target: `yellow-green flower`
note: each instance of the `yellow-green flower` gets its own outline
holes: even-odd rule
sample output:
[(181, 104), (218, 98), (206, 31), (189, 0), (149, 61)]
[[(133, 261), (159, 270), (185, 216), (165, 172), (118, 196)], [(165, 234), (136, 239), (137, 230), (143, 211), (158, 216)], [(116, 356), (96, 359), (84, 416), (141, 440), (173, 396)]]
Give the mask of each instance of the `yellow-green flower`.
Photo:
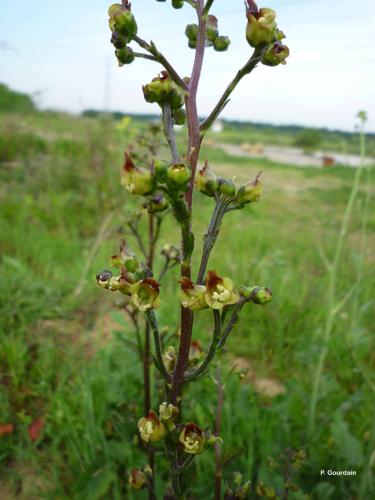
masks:
[(203, 452), (204, 448), (204, 443), (205, 441), (203, 432), (201, 428), (197, 425), (193, 423), (187, 423), (184, 427), (180, 435), (179, 440), (184, 447), (185, 452), (189, 454), (199, 454)]
[(264, 52), (262, 58), (262, 63), (268, 66), (276, 66), (280, 64), (286, 65), (285, 59), (289, 56), (289, 48), (285, 45), (278, 41), (276, 41), (268, 46)]
[(167, 371), (167, 372), (172, 373), (174, 369), (176, 361), (177, 356), (176, 355), (176, 351), (174, 347), (175, 346), (168, 346), (162, 357), (163, 359), (164, 365)]
[(125, 153), (125, 162), (123, 166), (123, 171), (121, 180), (121, 184), (132, 194), (139, 195), (147, 195), (152, 194), (155, 189), (156, 185), (155, 179), (149, 171), (140, 168), (135, 165), (131, 157), (128, 153)]
[(234, 290), (234, 286), (232, 281), (228, 278), (222, 278), (217, 275), (215, 271), (209, 271), (207, 275), (206, 282), (206, 289), (205, 298), (206, 302), (210, 308), (220, 310), (225, 306), (235, 304), (239, 299), (238, 293)]
[(246, 29), (246, 37), (248, 42), (252, 47), (256, 47), (260, 45), (268, 44), (275, 40), (277, 35), (277, 26), (275, 21), (276, 15), (275, 11), (269, 8), (262, 8), (258, 10), (257, 6), (253, 0), (247, 0), (247, 10), (246, 12), (248, 21)]
[(141, 281), (139, 281), (133, 284), (130, 289), (132, 300), (135, 306), (141, 311), (146, 311), (160, 307), (160, 296), (159, 298), (160, 287), (159, 283), (155, 280), (151, 278), (148, 278)]
[(205, 298), (206, 286), (196, 285), (189, 279), (183, 276), (179, 281), (181, 286), (181, 292), (180, 296), (183, 307), (190, 309), (194, 311), (199, 310), (206, 309), (208, 306)]
[(164, 425), (159, 419), (155, 412), (152, 410), (150, 410), (147, 416), (141, 418), (138, 422), (138, 428), (142, 439), (147, 442), (156, 442), (162, 440), (166, 434), (166, 430)]
[(134, 490), (142, 490), (147, 484), (147, 477), (145, 473), (139, 469), (137, 468), (133, 468), (130, 473), (129, 478), (129, 486)]
[(254, 181), (251, 181), (241, 186), (238, 190), (237, 198), (238, 202), (245, 204), (259, 201), (260, 198), (263, 192), (262, 182), (259, 179), (259, 173)]
[(210, 168), (207, 161), (206, 161), (205, 165), (197, 172), (195, 179), (195, 185), (198, 190), (204, 194), (212, 197), (217, 192), (219, 184), (218, 183), (218, 178)]

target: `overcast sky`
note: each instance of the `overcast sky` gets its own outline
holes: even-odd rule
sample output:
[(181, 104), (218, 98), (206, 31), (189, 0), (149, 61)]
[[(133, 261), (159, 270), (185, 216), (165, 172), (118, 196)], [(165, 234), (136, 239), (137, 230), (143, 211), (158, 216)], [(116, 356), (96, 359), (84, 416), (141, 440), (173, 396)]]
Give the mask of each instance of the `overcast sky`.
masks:
[[(243, 80), (223, 115), (227, 118), (284, 124), (296, 124), (353, 130), (355, 113), (361, 109), (367, 110), (370, 117), (367, 129), (375, 132), (375, 0), (363, 0), (357, 3), (349, 0), (270, 0), (258, 5), (270, 7), (277, 11), (278, 26), (287, 34), (286, 42), (292, 51), (287, 65), (274, 68), (260, 66), (250, 76)], [(52, 107), (76, 112), (86, 108), (106, 108), (128, 112), (157, 112), (157, 106), (144, 103), (141, 85), (151, 80), (161, 68), (151, 61), (137, 60), (131, 66), (117, 67), (107, 22), (107, 9), (110, 2), (103, 0), (0, 0), (0, 80), (16, 89), (37, 95), (37, 102), (43, 107)], [(232, 42), (228, 52), (222, 53), (207, 50), (199, 97), (200, 115), (209, 112), (236, 71), (248, 58), (251, 50), (246, 41), (244, 33), (246, 23), (243, 0), (216, 0), (211, 12), (219, 18), (220, 34), (228, 35)], [(133, 0), (132, 4), (142, 38), (154, 40), (159, 48), (184, 76), (190, 73), (193, 51), (188, 49), (184, 32), (185, 24), (195, 21), (193, 9), (186, 5), (180, 10), (171, 9), (170, 0), (164, 3), (153, 0)]]

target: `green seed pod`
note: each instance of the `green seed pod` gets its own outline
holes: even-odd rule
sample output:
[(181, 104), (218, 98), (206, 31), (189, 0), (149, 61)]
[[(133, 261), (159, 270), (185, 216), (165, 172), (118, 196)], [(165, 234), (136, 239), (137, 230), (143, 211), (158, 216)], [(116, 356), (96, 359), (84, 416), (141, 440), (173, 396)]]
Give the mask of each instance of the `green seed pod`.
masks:
[(198, 25), (196, 24), (189, 24), (186, 26), (185, 33), (185, 34), (189, 40), (196, 41), (197, 39), (198, 29)]
[(276, 66), (280, 64), (286, 65), (285, 59), (289, 56), (289, 48), (285, 45), (278, 41), (267, 46), (262, 56), (262, 64), (269, 66)]
[(218, 187), (218, 191), (223, 194), (229, 196), (234, 196), (236, 193), (236, 187), (233, 181), (221, 178), (219, 178), (218, 181), (219, 186)]
[(133, 50), (130, 47), (126, 46), (125, 48), (121, 49), (116, 49), (115, 54), (117, 58), (118, 62), (118, 64), (120, 67), (124, 65), (131, 64), (134, 60), (135, 58)]
[(205, 164), (197, 173), (195, 179), (195, 184), (198, 190), (204, 194), (208, 196), (213, 197), (218, 190), (219, 182), (218, 178), (214, 172), (210, 169), (207, 160)]
[(214, 44), (214, 50), (220, 52), (226, 51), (228, 48), (231, 42), (229, 38), (226, 36), (219, 36), (215, 39)]
[(178, 87), (173, 82), (172, 87), (173, 87), (171, 91), (168, 96), (167, 100), (171, 107), (173, 111), (182, 107), (184, 103), (184, 96)]
[(209, 15), (207, 19), (206, 32), (207, 41), (214, 42), (215, 40), (218, 36), (218, 20), (215, 16), (211, 15)]

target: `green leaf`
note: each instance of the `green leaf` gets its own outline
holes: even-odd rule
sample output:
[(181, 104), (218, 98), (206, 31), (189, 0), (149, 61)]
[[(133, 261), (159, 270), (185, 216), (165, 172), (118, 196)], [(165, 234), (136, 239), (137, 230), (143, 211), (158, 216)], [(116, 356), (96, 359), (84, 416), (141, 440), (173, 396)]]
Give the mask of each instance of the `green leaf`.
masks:
[(351, 434), (348, 424), (344, 419), (340, 411), (337, 411), (334, 416), (334, 420), (331, 426), (332, 437), (333, 437), (339, 456), (346, 461), (348, 465), (353, 465), (360, 466), (363, 462), (364, 458), (362, 446), (359, 440)]

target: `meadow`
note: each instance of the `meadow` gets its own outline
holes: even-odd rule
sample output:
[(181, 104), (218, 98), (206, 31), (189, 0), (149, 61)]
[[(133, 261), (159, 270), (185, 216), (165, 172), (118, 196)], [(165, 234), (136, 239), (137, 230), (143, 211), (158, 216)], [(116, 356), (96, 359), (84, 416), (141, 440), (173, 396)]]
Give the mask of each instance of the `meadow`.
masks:
[[(123, 150), (132, 143), (139, 147), (137, 137), (149, 124), (135, 119), (116, 121), (109, 116), (87, 117), (31, 110), (27, 113), (2, 112), (0, 130), (0, 469), (0, 499), (63, 499), (87, 500), (133, 498), (127, 488), (129, 470), (144, 463), (144, 450), (133, 445), (137, 431), (136, 424), (143, 407), (141, 363), (132, 348), (135, 332), (114, 297), (95, 286), (95, 273), (108, 266), (108, 256), (117, 252), (120, 237), (126, 237), (136, 249), (136, 242), (126, 235), (124, 222), (135, 205), (118, 182)], [(220, 361), (225, 392), (222, 432), (226, 481), (238, 470), (253, 483), (251, 498), (273, 498), (290, 480), (287, 499), (374, 499), (375, 428), (374, 253), (375, 212), (373, 208), (374, 171), (369, 168), (362, 173), (336, 268), (334, 303), (343, 301), (326, 336), (327, 318), (331, 317), (330, 279), (326, 261), (334, 255), (356, 170), (340, 166), (325, 169), (296, 167), (230, 156), (208, 144), (202, 153), (216, 173), (246, 181), (262, 170), (265, 193), (260, 204), (227, 215), (210, 266), (240, 283), (262, 283), (273, 288), (274, 301), (264, 309), (256, 306), (245, 308), (238, 327), (229, 339)], [(185, 414), (205, 427), (212, 426), (216, 409), (216, 387), (213, 375), (191, 386)], [(192, 484), (191, 498), (211, 498), (214, 469), (213, 451), (196, 459), (194, 466), (201, 481)], [(177, 324), (178, 311), (174, 304), (178, 275), (175, 268), (163, 283), (163, 304), (158, 313), (160, 324)], [(196, 192), (194, 203), (200, 215), (192, 223), (202, 237), (212, 209), (210, 200)], [(323, 351), (324, 359), (318, 391), (315, 423), (310, 429), (312, 386)], [(170, 215), (161, 230), (161, 244), (178, 242), (178, 230)], [(209, 336), (204, 313), (195, 326), (194, 336), (206, 347)], [(288, 460), (290, 449), (303, 451), (306, 457), (295, 468)], [(356, 476), (320, 475), (322, 470), (355, 470)], [(238, 142), (232, 128), (223, 132), (222, 142)], [(153, 401), (158, 401), (159, 385), (157, 378), (153, 386)], [(164, 463), (157, 464), (161, 479), (164, 473)], [(247, 132), (247, 141), (260, 141)], [(358, 138), (351, 138), (353, 151)], [(133, 497), (147, 498), (143, 492)]]

